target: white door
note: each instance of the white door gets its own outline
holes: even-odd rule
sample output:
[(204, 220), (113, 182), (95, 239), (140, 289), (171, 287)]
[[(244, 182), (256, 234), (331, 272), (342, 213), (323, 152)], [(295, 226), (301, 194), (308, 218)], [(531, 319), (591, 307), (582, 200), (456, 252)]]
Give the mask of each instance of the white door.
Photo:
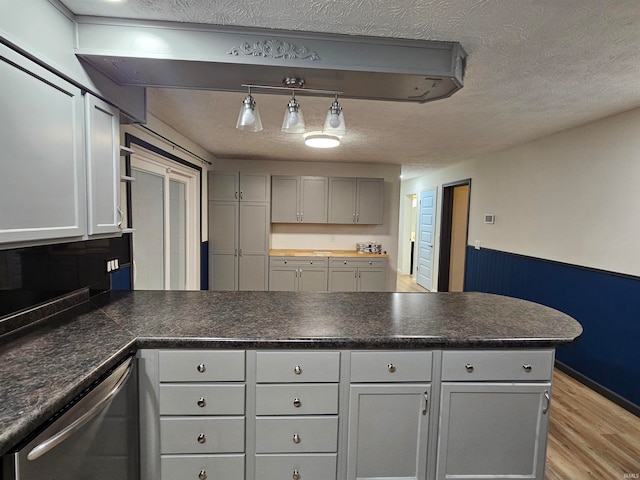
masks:
[(132, 176), (136, 179), (132, 184), (133, 262), (133, 290), (196, 290), (200, 288), (199, 227), (198, 201), (200, 180), (198, 171), (176, 164), (153, 153), (142, 149), (131, 157)]
[(436, 189), (420, 192), (419, 199), (419, 220), (418, 243), (417, 276), (417, 283), (423, 287), (430, 290), (432, 289), (433, 262), (433, 255), (435, 224), (435, 215)]

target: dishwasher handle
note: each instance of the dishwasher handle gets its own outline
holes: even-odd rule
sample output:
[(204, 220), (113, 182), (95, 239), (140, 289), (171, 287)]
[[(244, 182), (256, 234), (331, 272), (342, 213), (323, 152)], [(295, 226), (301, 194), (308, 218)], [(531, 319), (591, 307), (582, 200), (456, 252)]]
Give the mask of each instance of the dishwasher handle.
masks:
[(27, 454), (27, 459), (32, 461), (37, 459), (59, 445), (71, 436), (84, 425), (99, 414), (102, 410), (108, 406), (121, 390), (130, 376), (133, 368), (133, 358), (130, 358), (111, 374), (113, 375), (124, 369), (124, 371), (111, 389), (103, 396), (97, 400), (79, 417), (60, 431), (37, 445)]

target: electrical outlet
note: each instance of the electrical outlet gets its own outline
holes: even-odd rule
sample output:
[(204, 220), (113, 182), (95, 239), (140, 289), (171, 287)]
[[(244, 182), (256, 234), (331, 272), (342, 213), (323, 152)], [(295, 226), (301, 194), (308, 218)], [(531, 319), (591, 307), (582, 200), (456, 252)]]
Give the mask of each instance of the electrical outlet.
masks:
[(480, 240), (476, 240), (475, 243), (475, 248), (476, 250), (480, 250), (481, 248), (481, 244)]

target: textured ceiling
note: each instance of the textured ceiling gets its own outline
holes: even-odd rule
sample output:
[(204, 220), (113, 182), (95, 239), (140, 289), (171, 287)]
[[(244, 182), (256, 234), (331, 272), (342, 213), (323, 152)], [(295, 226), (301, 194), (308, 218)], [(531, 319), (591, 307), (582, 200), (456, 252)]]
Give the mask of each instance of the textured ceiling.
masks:
[[(345, 99), (342, 103), (349, 133), (337, 149), (318, 151), (304, 147), (300, 136), (280, 133), (286, 98), (279, 95), (255, 94), (265, 129), (257, 134), (236, 131), (235, 123), (243, 94), (163, 89), (148, 89), (149, 111), (218, 157), (290, 160), (314, 160), (402, 164), (406, 175), (415, 175), (425, 168), (442, 166), (513, 146), (557, 131), (640, 106), (640, 0), (299, 0), (294, 3), (283, 0), (130, 0), (119, 3), (96, 0), (62, 0), (74, 14), (324, 32), (460, 42), (468, 55), (464, 88), (450, 98), (422, 105)], [(329, 103), (326, 98), (299, 97), (309, 130), (319, 129)]]

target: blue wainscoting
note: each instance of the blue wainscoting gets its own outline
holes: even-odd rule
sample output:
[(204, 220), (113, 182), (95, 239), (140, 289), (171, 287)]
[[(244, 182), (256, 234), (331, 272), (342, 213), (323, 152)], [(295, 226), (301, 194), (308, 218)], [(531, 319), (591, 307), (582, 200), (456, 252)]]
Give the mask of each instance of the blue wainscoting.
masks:
[(640, 406), (640, 278), (487, 249), (476, 250), (473, 246), (467, 246), (465, 291), (476, 291), (500, 294), (532, 301), (546, 305), (571, 315), (583, 325), (584, 333), (574, 344), (558, 348), (556, 357), (558, 361), (594, 382), (636, 406)]
[(208, 241), (206, 241), (201, 243), (201, 290), (208, 290), (209, 286), (208, 285), (208, 279), (209, 277), (208, 272), (209, 266)]
[(120, 267), (116, 272), (111, 273), (111, 290), (132, 290), (132, 286), (131, 265), (129, 264)]

